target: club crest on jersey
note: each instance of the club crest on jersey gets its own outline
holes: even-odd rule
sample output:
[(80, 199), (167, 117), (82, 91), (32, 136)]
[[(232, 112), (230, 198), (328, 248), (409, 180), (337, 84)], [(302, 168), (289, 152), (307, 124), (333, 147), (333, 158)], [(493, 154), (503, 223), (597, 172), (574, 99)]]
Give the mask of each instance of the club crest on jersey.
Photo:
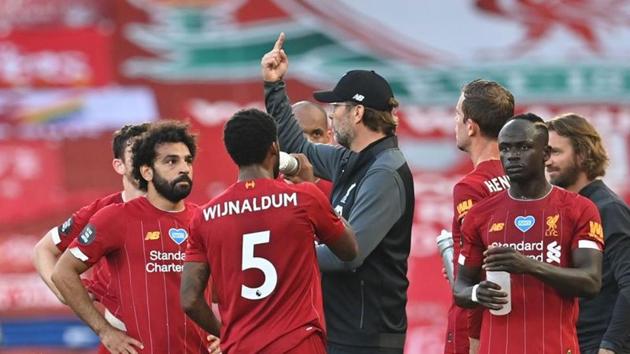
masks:
[(528, 216), (519, 216), (514, 219), (514, 223), (517, 228), (522, 232), (526, 232), (530, 230), (534, 225), (536, 221), (534, 217), (530, 215)]
[(169, 230), (169, 235), (172, 240), (177, 244), (179, 245), (183, 243), (188, 237), (188, 234), (186, 230), (181, 228), (177, 229), (176, 228), (172, 228), (170, 229)]
[(546, 222), (547, 228), (545, 232), (545, 236), (549, 236), (556, 237), (558, 236), (558, 232), (557, 227), (558, 229), (559, 214), (555, 214), (557, 215), (550, 216), (546, 218)]
[(91, 244), (94, 240), (96, 236), (96, 231), (93, 226), (93, 225), (89, 224), (85, 226), (85, 227), (80, 234), (78, 238), (78, 242), (83, 245), (87, 245)]

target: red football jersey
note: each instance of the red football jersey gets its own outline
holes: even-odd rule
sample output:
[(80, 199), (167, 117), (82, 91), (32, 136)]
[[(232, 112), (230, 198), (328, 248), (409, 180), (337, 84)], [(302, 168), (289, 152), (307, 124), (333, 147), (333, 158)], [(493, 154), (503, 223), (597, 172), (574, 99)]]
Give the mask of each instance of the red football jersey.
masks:
[[(90, 219), (96, 212), (109, 205), (123, 203), (122, 192), (118, 192), (99, 199), (73, 213), (63, 224), (53, 229), (52, 238), (54, 243), (59, 250), (63, 252), (79, 234), (87, 224)], [(95, 299), (104, 305), (110, 312), (116, 316), (115, 310), (119, 301), (109, 289), (111, 276), (106, 261), (102, 260), (93, 266), (89, 275), (82, 279), (84, 284)]]
[[(505, 191), (479, 203), (467, 215), (462, 229), (465, 240), (460, 263), (472, 267), (481, 267), (483, 260), (483, 252), (490, 246), (511, 246), (528, 257), (560, 267), (572, 267), (572, 251), (577, 248), (587, 248), (603, 250), (603, 235), (599, 213), (595, 205), (586, 198), (554, 186), (548, 196), (537, 200), (514, 200)], [(580, 353), (575, 327), (578, 314), (578, 299), (563, 296), (551, 286), (530, 275), (511, 274), (511, 312), (504, 316), (494, 316), (484, 308), (479, 353), (507, 354), (548, 353)]]
[(69, 250), (74, 256), (91, 266), (105, 256), (111, 273), (111, 289), (118, 300), (118, 308), (116, 312), (124, 323), (128, 334), (143, 343), (145, 349), (138, 352), (147, 353), (206, 353), (205, 340), (197, 326), (186, 317), (180, 306), (180, 283), (190, 222), (199, 207), (189, 203), (185, 203), (185, 210), (180, 212), (168, 212), (157, 209), (144, 196), (125, 203), (108, 206), (95, 214), (75, 241), (69, 246)]
[(331, 181), (319, 178), (315, 183), (315, 184), (324, 194), (327, 198), (330, 198), (332, 194), (333, 186)]
[[(509, 188), (509, 178), (505, 175), (501, 162), (497, 160), (488, 160), (479, 163), (474, 170), (462, 178), (453, 188), (453, 211), (452, 231), (454, 246), (454, 269), (456, 275), (457, 269), (457, 264), (463, 240), (461, 234), (461, 224), (464, 218), (473, 205), (493, 194)], [(462, 308), (452, 302), (449, 310), (447, 332), (445, 348), (445, 354), (469, 354), (469, 337), (478, 338), (481, 324), (481, 312), (475, 309), (471, 310)]]
[(205, 205), (193, 223), (186, 256), (186, 262), (203, 262), (209, 264), (218, 300), (222, 323), (221, 334), (221, 349), (228, 353), (283, 353), (316, 331), (325, 334), (320, 278), (315, 249), (315, 233), (323, 243), (333, 242), (344, 233), (344, 224), (333, 211), (326, 197), (315, 185), (308, 183), (294, 185), (271, 179), (257, 179), (249, 181), (235, 183), (223, 193)]

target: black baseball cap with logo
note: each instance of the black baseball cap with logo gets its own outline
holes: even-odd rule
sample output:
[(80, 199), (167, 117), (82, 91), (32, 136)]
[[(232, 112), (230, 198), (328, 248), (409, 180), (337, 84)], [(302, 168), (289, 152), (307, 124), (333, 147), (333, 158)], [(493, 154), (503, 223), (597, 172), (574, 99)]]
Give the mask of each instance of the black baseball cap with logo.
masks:
[(366, 70), (352, 70), (345, 74), (331, 91), (316, 91), (313, 95), (317, 101), (326, 103), (343, 102), (353, 102), (381, 111), (389, 111), (391, 108), (389, 101), (393, 96), (392, 89), (386, 80), (375, 72)]

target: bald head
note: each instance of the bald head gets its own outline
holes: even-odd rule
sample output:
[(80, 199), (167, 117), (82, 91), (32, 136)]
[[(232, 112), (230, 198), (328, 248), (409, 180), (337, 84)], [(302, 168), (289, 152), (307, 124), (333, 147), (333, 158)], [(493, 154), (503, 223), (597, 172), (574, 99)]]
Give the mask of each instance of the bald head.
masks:
[(308, 101), (301, 101), (296, 103), (292, 106), (292, 110), (299, 125), (302, 129), (306, 138), (313, 143), (317, 143), (330, 144), (332, 140), (330, 131), (328, 127), (328, 119), (325, 110), (320, 106)]

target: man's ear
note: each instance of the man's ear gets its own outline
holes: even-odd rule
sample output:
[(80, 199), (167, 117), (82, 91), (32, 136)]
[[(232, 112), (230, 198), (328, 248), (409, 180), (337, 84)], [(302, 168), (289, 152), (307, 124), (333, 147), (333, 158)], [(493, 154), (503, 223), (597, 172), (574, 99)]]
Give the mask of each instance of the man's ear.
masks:
[(140, 173), (144, 180), (145, 179), (147, 181), (152, 181), (153, 177), (153, 170), (150, 166), (144, 165), (140, 167)]
[(124, 161), (121, 159), (116, 158), (112, 160), (112, 166), (116, 173), (120, 175), (124, 175), (126, 171), (126, 169)]
[(363, 116), (365, 111), (365, 107), (362, 105), (357, 105), (355, 106), (351, 106), (351, 116), (352, 118), (354, 123), (357, 124), (362, 121)]
[(465, 123), (467, 132), (468, 137), (476, 136), (480, 134), (480, 128), (477, 122), (476, 122), (472, 119), (468, 118)]

